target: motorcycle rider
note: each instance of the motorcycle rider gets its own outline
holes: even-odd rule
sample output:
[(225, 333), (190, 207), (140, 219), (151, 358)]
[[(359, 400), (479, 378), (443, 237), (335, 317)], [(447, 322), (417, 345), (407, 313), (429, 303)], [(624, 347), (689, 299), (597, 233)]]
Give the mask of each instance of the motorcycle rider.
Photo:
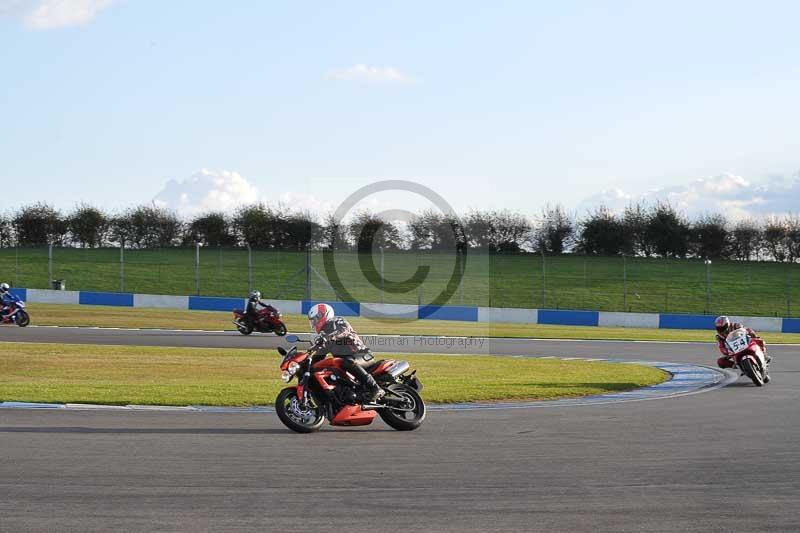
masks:
[(245, 317), (250, 323), (255, 324), (258, 320), (258, 312), (260, 306), (268, 310), (272, 313), (277, 313), (278, 311), (276, 308), (262, 301), (260, 291), (254, 289), (251, 293), (248, 299), (245, 313)]
[(728, 316), (720, 316), (715, 319), (716, 339), (718, 343), (718, 347), (723, 356), (717, 359), (717, 363), (720, 368), (733, 368), (736, 364), (731, 358), (733, 355), (728, 348), (726, 341), (727, 335), (737, 329), (746, 328), (748, 337), (756, 340), (764, 353), (767, 365), (771, 362), (771, 357), (766, 352), (766, 348), (764, 342), (752, 328), (743, 326), (744, 324), (737, 322), (732, 322)]
[(378, 385), (374, 378), (365, 368), (374, 358), (370, 350), (348, 322), (343, 317), (336, 317), (333, 308), (327, 304), (321, 303), (313, 306), (308, 313), (308, 318), (313, 329), (318, 335), (315, 341), (315, 345), (311, 348), (313, 362), (323, 360), (329, 352), (335, 357), (342, 358), (344, 369), (355, 377), (367, 392), (365, 401), (369, 403), (375, 403), (385, 395), (385, 391)]
[(13, 301), (10, 291), (10, 287), (8, 283), (2, 282), (4, 283), (0, 283), (0, 317), (4, 316), (7, 314), (9, 306)]

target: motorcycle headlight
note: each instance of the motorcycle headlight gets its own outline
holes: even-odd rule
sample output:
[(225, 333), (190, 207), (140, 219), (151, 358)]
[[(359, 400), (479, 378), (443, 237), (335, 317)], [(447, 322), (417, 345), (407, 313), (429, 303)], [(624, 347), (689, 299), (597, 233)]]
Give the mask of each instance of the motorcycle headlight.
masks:
[(289, 382), (294, 375), (296, 374), (300, 367), (299, 363), (293, 361), (293, 362), (289, 363), (287, 371), (282, 372), (282, 378), (284, 382)]

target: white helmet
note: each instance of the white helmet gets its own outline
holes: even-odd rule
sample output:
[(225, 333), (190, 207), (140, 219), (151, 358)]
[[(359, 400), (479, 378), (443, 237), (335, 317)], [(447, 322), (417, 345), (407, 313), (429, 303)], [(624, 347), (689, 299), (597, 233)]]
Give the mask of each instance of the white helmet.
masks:
[(316, 333), (320, 333), (325, 324), (335, 318), (335, 314), (333, 308), (329, 305), (322, 302), (311, 307), (308, 313), (308, 318), (312, 327)]
[(0, 294), (4, 294), (10, 290), (10, 288), (9, 284), (4, 282), (5, 283), (0, 283)]
[(261, 299), (261, 295), (260, 291), (256, 290), (253, 290), (250, 294), (250, 298), (253, 299)]

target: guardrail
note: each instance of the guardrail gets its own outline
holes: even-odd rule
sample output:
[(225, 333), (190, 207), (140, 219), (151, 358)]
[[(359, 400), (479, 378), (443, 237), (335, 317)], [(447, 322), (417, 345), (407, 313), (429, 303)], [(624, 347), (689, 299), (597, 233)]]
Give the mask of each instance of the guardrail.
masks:
[[(623, 313), (619, 312), (497, 308), (486, 307), (379, 304), (352, 302), (326, 302), (333, 306), (339, 316), (390, 317), (410, 319), (531, 324), (672, 329), (713, 329), (714, 315)], [(89, 305), (104, 305), (143, 308), (165, 308), (229, 312), (235, 308), (243, 308), (246, 304), (245, 298), (158, 295), (12, 288), (11, 292), (30, 303)], [(730, 316), (732, 320), (744, 322), (758, 331), (800, 333), (800, 319), (791, 318)], [(285, 314), (305, 314), (319, 300), (268, 300)]]

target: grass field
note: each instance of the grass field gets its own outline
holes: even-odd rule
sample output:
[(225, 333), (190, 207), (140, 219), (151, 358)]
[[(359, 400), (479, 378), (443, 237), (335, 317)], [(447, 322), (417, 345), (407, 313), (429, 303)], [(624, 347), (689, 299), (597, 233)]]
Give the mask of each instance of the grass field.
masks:
[[(451, 286), (448, 304), (530, 308), (585, 309), (612, 311), (729, 314), (752, 316), (800, 316), (800, 266), (790, 263), (719, 261), (707, 267), (701, 260), (676, 260), (569, 256), (545, 257), (528, 254), (489, 255), (472, 252), (468, 254), (462, 283)], [(267, 298), (300, 299), (306, 295), (305, 253), (252, 251), (252, 269), (248, 267), (247, 250), (201, 249), (199, 269), (195, 269), (195, 249), (126, 250), (122, 269), (119, 249), (57, 249), (53, 253), (52, 278), (66, 279), (67, 289), (186, 295), (244, 296), (248, 291), (251, 281)], [(363, 302), (430, 303), (447, 287), (454, 270), (454, 255), (445, 253), (385, 253), (385, 284), (365, 276), (360, 259), (379, 268), (379, 254), (372, 257), (347, 252), (335, 254), (334, 269), (325, 269), (322, 252), (310, 253), (310, 264), (325, 280), (337, 275), (352, 298)], [(47, 249), (0, 249), (0, 266), (4, 279), (19, 287), (47, 288), (49, 278)], [(308, 283), (312, 299), (336, 299), (336, 295), (320, 277), (311, 273)], [(421, 286), (408, 281), (419, 267), (430, 268)]]
[[(240, 406), (271, 405), (280, 389), (285, 386), (279, 378), (279, 356), (270, 357), (264, 350), (172, 348), (0, 343), (3, 355), (0, 359), (0, 401), (19, 401), (65, 403)], [(425, 386), (424, 397), (429, 402), (466, 402), (499, 400), (552, 399), (622, 391), (662, 382), (668, 377), (664, 371), (646, 366), (597, 362), (507, 358), (487, 356), (402, 355), (416, 369)]]
[[(698, 330), (676, 330), (633, 328), (611, 328), (489, 323), (425, 320), (411, 322), (392, 320), (375, 320), (353, 316), (349, 320), (361, 334), (391, 334), (490, 337), (508, 337), (554, 339), (692, 341), (713, 342), (713, 332)], [(217, 312), (74, 305), (30, 304), (28, 308), (32, 317), (33, 324), (42, 325), (177, 329), (232, 330), (232, 314)], [(284, 315), (287, 326), (291, 332), (307, 333), (309, 329), (307, 318), (302, 315)], [(768, 343), (785, 343), (800, 344), (800, 334), (789, 334), (762, 332), (763, 336)]]

